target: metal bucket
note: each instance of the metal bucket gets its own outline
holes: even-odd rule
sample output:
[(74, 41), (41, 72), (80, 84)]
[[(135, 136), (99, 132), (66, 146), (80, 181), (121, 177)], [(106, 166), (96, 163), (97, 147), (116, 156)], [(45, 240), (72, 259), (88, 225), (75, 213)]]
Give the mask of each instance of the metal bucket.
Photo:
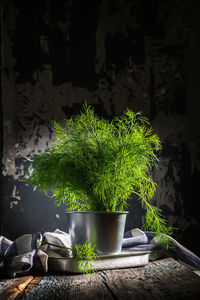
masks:
[(98, 254), (105, 255), (116, 254), (120, 252), (122, 247), (122, 243), (125, 225), (126, 219), (128, 212), (67, 212), (68, 225), (69, 233), (72, 245), (77, 243), (82, 244), (87, 241), (90, 243), (96, 244), (96, 250)]

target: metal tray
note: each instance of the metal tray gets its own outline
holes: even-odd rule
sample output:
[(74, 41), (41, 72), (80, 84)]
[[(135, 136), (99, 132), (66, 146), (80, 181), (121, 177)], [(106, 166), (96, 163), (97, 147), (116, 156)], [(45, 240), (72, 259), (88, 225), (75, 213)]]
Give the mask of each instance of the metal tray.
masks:
[[(115, 255), (106, 255), (100, 256), (100, 259), (92, 264), (96, 270), (116, 269), (123, 268), (143, 266), (149, 263), (149, 255), (150, 251), (135, 251), (133, 252), (125, 251)], [(49, 257), (48, 262), (48, 268), (49, 272), (58, 273), (62, 272), (63, 273), (82, 273), (80, 261), (77, 260), (73, 258), (61, 258)]]

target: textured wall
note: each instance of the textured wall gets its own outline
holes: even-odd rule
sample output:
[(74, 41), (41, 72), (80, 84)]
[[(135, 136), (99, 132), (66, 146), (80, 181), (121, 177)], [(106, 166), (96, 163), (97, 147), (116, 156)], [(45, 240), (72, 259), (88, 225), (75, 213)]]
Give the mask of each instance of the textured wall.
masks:
[[(66, 230), (66, 220), (63, 208), (56, 208), (43, 194), (33, 190), (22, 181), (31, 155), (44, 151), (51, 143), (52, 136), (50, 128), (50, 119), (61, 120), (79, 111), (82, 102), (86, 101), (94, 105), (98, 114), (108, 118), (120, 113), (127, 107), (137, 111), (142, 111), (149, 118), (154, 129), (161, 139), (163, 146), (158, 167), (152, 172), (157, 184), (157, 191), (152, 202), (162, 209), (170, 225), (178, 227), (175, 237), (196, 253), (200, 253), (195, 241), (195, 235), (200, 235), (198, 203), (198, 187), (200, 176), (200, 117), (199, 106), (200, 32), (200, 1), (175, 0), (89, 1), (46, 0), (36, 1), (25, 1), (3, 0), (1, 6), (2, 43), (1, 54), (2, 95), (1, 100), (2, 119), (0, 129), (3, 136), (1, 140), (1, 149), (3, 168), (1, 186), (1, 232), (12, 239), (24, 233), (58, 228)], [(144, 213), (136, 201), (132, 201), (126, 229), (142, 225)]]

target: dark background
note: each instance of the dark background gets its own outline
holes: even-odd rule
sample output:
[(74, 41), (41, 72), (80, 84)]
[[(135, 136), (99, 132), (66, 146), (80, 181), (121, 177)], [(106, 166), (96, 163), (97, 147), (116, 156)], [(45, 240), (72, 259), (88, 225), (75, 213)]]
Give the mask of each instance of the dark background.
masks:
[[(63, 206), (58, 208), (42, 193), (25, 184), (23, 180), (31, 155), (44, 151), (51, 144), (52, 136), (49, 123), (53, 118), (59, 121), (79, 111), (82, 103), (86, 100), (89, 104), (93, 104), (98, 114), (109, 119), (120, 113), (127, 107), (135, 111), (142, 111), (150, 120), (152, 126), (161, 139), (163, 147), (157, 169), (153, 170), (153, 175), (157, 185), (157, 192), (151, 202), (161, 208), (170, 226), (179, 227), (173, 237), (200, 256), (197, 240), (200, 235), (199, 200), (200, 168), (200, 50), (200, 0), (151, 0), (81, 1), (55, 0), (26, 1), (2, 0), (1, 5), (1, 53), (0, 154), (2, 165), (0, 204), (0, 233), (13, 240), (24, 233), (40, 231), (52, 231), (57, 228), (67, 231), (66, 218)], [(136, 199), (131, 199), (126, 229), (141, 227), (144, 221), (144, 212)]]

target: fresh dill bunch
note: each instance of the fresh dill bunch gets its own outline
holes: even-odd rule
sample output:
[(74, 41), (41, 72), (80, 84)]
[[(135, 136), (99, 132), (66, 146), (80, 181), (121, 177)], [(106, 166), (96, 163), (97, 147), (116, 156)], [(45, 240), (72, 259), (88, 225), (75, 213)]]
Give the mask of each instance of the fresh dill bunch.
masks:
[(65, 204), (68, 211), (105, 211), (109, 212), (118, 211), (123, 211), (128, 208), (127, 202), (132, 194), (136, 194), (141, 202), (141, 204), (147, 209), (145, 228), (153, 229), (158, 234), (160, 233), (165, 234), (173, 230), (167, 227), (166, 221), (161, 216), (160, 211), (150, 204), (150, 202), (156, 190), (156, 185), (151, 175), (151, 169), (159, 162), (158, 153), (162, 148), (160, 140), (156, 133), (154, 134), (147, 118), (143, 117), (140, 112), (136, 113), (127, 108), (122, 115), (114, 117), (110, 122), (96, 115), (93, 108), (85, 103), (82, 112), (60, 123), (52, 121), (53, 130), (56, 138), (52, 145), (46, 152), (36, 155), (28, 171), (28, 177), (26, 181), (45, 193), (55, 200), (57, 206)]
[(40, 244), (45, 244), (59, 248), (66, 250), (71, 250), (73, 254), (73, 257), (78, 265), (83, 274), (93, 274), (96, 272), (96, 268), (94, 264), (96, 262), (95, 261), (99, 260), (99, 256), (96, 251), (95, 249), (96, 245), (88, 242), (87, 240), (84, 244), (79, 244), (77, 243), (75, 244), (71, 247), (67, 247), (58, 245), (44, 241), (40, 241)]
[(81, 270), (84, 274), (92, 274), (96, 272), (96, 269), (94, 265), (95, 261), (99, 260), (99, 257), (96, 251), (95, 250), (96, 245), (91, 243), (87, 243), (89, 242), (87, 241), (83, 244), (75, 244), (73, 245), (74, 253), (75, 253), (74, 256), (78, 263)]
[(145, 217), (146, 221), (143, 227), (144, 230), (149, 230), (155, 232), (155, 237), (159, 237), (159, 239), (161, 246), (167, 250), (171, 244), (171, 240), (169, 238), (177, 228), (173, 227), (169, 227), (167, 226), (167, 222), (163, 217), (160, 209), (154, 206), (147, 203), (148, 209), (147, 209)]

